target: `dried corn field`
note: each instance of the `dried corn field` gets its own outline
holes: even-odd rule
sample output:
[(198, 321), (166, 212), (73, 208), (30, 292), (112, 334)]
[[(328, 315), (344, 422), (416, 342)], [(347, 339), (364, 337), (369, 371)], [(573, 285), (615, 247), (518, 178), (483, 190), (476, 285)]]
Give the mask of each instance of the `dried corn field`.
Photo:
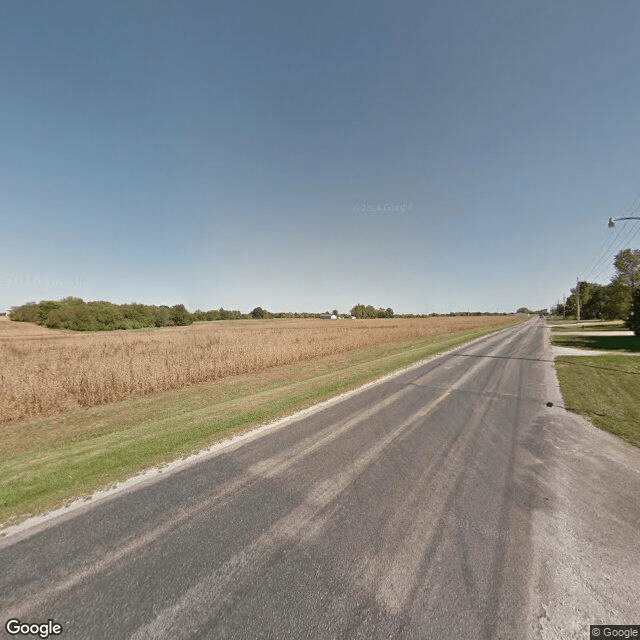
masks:
[(473, 316), (417, 319), (347, 320), (251, 320), (199, 323), (186, 327), (175, 327), (145, 331), (125, 331), (98, 333), (81, 333), (43, 328), (32, 324), (13, 322), (0, 317), (0, 424), (37, 416), (49, 416), (66, 411), (179, 388), (239, 374), (257, 372), (272, 367), (344, 352), (353, 349), (414, 338), (439, 335), (511, 323), (511, 317)]

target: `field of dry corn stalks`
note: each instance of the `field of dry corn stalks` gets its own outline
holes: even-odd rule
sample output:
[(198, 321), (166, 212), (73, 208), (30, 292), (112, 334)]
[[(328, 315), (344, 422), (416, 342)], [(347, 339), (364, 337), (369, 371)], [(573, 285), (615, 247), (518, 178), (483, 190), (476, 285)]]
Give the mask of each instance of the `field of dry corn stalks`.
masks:
[(275, 366), (344, 352), (352, 349), (419, 337), (481, 328), (513, 321), (510, 317), (472, 316), (416, 319), (348, 320), (252, 320), (199, 323), (186, 327), (175, 327), (145, 331), (124, 331), (97, 333), (83, 333), (48, 329), (28, 323), (13, 322), (0, 316), (0, 424), (38, 416), (49, 416), (69, 410), (117, 401), (130, 396), (141, 396), (165, 390), (172, 390), (237, 374), (256, 372)]

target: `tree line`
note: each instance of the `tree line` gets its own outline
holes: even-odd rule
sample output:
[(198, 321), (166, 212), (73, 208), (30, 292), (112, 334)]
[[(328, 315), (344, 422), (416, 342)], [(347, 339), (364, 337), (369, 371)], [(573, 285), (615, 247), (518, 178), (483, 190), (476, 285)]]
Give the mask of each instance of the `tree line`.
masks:
[(545, 316), (550, 314), (547, 308), (536, 310), (531, 310), (527, 307), (521, 307), (516, 310), (515, 314), (534, 314), (541, 315)]
[[(332, 314), (328, 311), (323, 314), (303, 312), (271, 312), (258, 306), (248, 313), (221, 308), (212, 310), (189, 312), (182, 303), (170, 307), (165, 305), (146, 305), (137, 303), (123, 304), (116, 304), (106, 301), (95, 301), (87, 302), (77, 297), (67, 297), (58, 301), (44, 300), (13, 307), (8, 314), (12, 321), (30, 322), (53, 329), (65, 329), (79, 331), (101, 331), (152, 328), (189, 325), (197, 321), (211, 321), (278, 318), (320, 318)], [(388, 318), (394, 316), (392, 308), (378, 309), (371, 306), (357, 305), (351, 310), (350, 315), (360, 318)], [(333, 315), (341, 315), (335, 309)]]
[(602, 284), (585, 281), (579, 281), (576, 286), (570, 290), (570, 294), (563, 303), (558, 303), (551, 311), (555, 315), (578, 317), (578, 308), (581, 319), (624, 320), (627, 327), (637, 333), (640, 329), (640, 249), (623, 249), (615, 256), (614, 263), (615, 272), (609, 284)]
[(271, 314), (258, 306), (250, 314), (244, 314), (238, 310), (229, 310), (221, 307), (215, 310), (189, 312), (183, 304), (168, 305), (147, 305), (138, 303), (116, 304), (106, 301), (96, 301), (88, 302), (76, 297), (67, 297), (59, 301), (44, 300), (37, 303), (31, 302), (12, 308), (9, 313), (10, 320), (30, 322), (53, 329), (66, 329), (78, 331), (102, 331), (153, 328), (190, 325), (197, 321), (211, 321), (267, 318), (272, 317), (317, 317), (319, 314)]
[(170, 326), (182, 326), (192, 324), (195, 320), (193, 316), (181, 303), (171, 307), (163, 305), (159, 306), (134, 303), (118, 305), (105, 301), (84, 302), (81, 298), (68, 297), (59, 301), (43, 300), (38, 303), (32, 302), (12, 308), (9, 314), (10, 320), (29, 322), (55, 329), (67, 329), (79, 331), (98, 331), (124, 329), (135, 329)]
[(377, 307), (358, 303), (346, 314), (341, 314), (335, 309), (331, 312), (320, 313), (298, 312), (271, 312), (258, 306), (248, 313), (221, 308), (207, 311), (199, 310), (190, 313), (182, 303), (173, 306), (159, 305), (147, 305), (138, 303), (116, 304), (106, 301), (95, 301), (87, 302), (77, 297), (67, 297), (59, 301), (45, 300), (12, 307), (8, 315), (12, 321), (30, 322), (53, 329), (65, 329), (79, 331), (102, 331), (153, 328), (176, 326), (186, 326), (198, 321), (212, 321), (281, 318), (321, 318), (329, 316), (344, 317), (354, 317), (360, 319), (391, 318), (423, 318), (441, 316), (453, 316), (508, 315), (477, 311), (453, 312), (445, 314), (395, 314), (392, 308)]

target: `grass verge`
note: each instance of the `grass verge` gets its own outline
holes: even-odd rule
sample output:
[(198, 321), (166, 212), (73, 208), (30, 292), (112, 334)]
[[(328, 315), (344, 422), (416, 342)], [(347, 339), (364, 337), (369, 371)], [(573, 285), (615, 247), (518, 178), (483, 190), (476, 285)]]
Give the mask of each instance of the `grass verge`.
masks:
[(273, 368), (262, 372), (229, 377), (218, 381), (71, 412), (60, 416), (12, 423), (3, 426), (0, 448), (0, 529), (15, 524), (28, 517), (61, 506), (79, 497), (89, 496), (96, 490), (132, 476), (146, 468), (183, 457), (198, 451), (217, 441), (310, 406), (437, 353), (504, 328), (500, 327), (425, 337), (352, 350), (344, 353)]
[(569, 317), (565, 318), (561, 316), (547, 316), (546, 321), (548, 325), (572, 324), (577, 324), (577, 320), (573, 317)]
[(552, 344), (558, 346), (591, 349), (598, 350), (627, 352), (632, 353), (636, 353), (640, 352), (640, 338), (633, 335), (627, 336), (608, 336), (556, 335), (552, 334), (551, 339)]
[(565, 406), (570, 411), (586, 416), (598, 427), (616, 435), (634, 445), (640, 447), (640, 358), (618, 355), (602, 355), (600, 356), (564, 356), (556, 358), (555, 365)]
[(626, 331), (627, 329), (623, 322), (615, 322), (617, 323), (599, 324), (587, 324), (576, 326), (562, 326), (552, 327), (554, 332), (592, 331)]

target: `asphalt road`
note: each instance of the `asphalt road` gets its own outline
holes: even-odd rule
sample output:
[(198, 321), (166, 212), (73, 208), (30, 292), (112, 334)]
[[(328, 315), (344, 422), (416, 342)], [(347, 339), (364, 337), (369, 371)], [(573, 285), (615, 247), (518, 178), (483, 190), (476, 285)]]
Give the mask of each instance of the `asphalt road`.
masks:
[(448, 353), (334, 404), (192, 466), (38, 528), (0, 540), (0, 619), (60, 623), (64, 640), (223, 638), (291, 638), (542, 639), (588, 638), (589, 623), (640, 623), (640, 452), (563, 410), (543, 322), (537, 318)]

